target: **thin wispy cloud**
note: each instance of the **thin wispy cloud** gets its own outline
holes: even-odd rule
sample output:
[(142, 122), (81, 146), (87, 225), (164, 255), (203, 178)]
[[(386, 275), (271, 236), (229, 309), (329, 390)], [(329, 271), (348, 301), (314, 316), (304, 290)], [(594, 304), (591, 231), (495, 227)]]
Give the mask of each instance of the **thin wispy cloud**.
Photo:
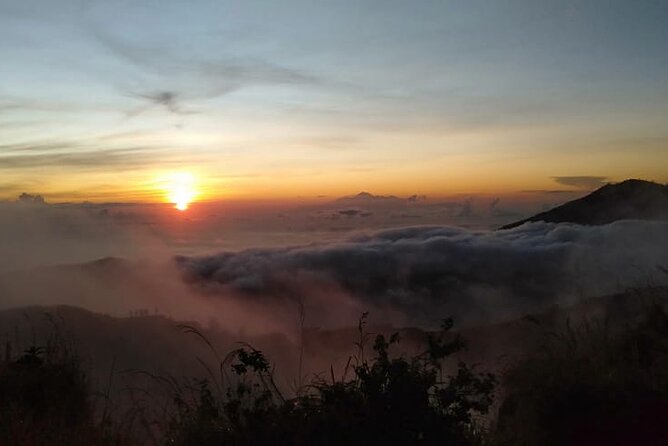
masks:
[(152, 145), (109, 144), (103, 140), (91, 139), (87, 140), (75, 140), (55, 142), (32, 142), (17, 144), (0, 144), (0, 165), (7, 171), (13, 170), (39, 168), (45, 169), (56, 168), (65, 169), (70, 168), (80, 171), (104, 171), (111, 167), (129, 169), (139, 169), (154, 164), (159, 160), (162, 165), (177, 164), (184, 159), (183, 155), (176, 154), (163, 147)]
[[(209, 54), (188, 53), (169, 49), (164, 46), (146, 47), (98, 30), (94, 30), (90, 32), (104, 48), (122, 60), (138, 69), (137, 85), (127, 93), (131, 96), (146, 100), (155, 105), (163, 106), (167, 111), (178, 114), (186, 113), (186, 102), (213, 99), (247, 87), (256, 86), (287, 85), (297, 87), (317, 85), (321, 82), (319, 78), (304, 71), (283, 66), (257, 58), (226, 55), (220, 51)], [(134, 116), (141, 112), (132, 111), (128, 114)]]
[(560, 185), (570, 186), (582, 189), (590, 190), (604, 186), (608, 183), (608, 177), (602, 176), (555, 176), (551, 178)]

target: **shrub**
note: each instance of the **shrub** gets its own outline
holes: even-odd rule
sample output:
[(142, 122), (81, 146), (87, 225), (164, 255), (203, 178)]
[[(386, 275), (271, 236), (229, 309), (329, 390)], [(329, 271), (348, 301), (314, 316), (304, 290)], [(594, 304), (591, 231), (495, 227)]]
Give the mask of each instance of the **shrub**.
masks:
[(223, 398), (216, 398), (210, 381), (198, 381), (195, 385), (197, 391), (194, 401), (187, 403), (178, 395), (176, 399), (177, 410), (170, 424), (166, 439), (168, 444), (197, 445), (289, 445), (436, 444), (466, 445), (476, 442), (475, 424), (472, 417), (475, 413), (486, 413), (491, 403), (496, 378), (489, 374), (479, 374), (461, 362), (455, 374), (444, 378), (442, 359), (464, 348), (463, 341), (457, 336), (446, 336), (452, 327), (452, 320), (445, 321), (441, 334), (430, 337), (426, 351), (411, 358), (389, 356), (390, 346), (400, 341), (396, 334), (388, 339), (382, 335), (376, 336), (373, 346), (374, 356), (369, 362), (363, 358), (363, 347), (368, 335), (362, 331), (364, 319), (360, 319), (359, 354), (349, 360), (352, 378), (335, 379), (333, 370), (329, 380), (317, 379), (309, 385), (304, 394), (287, 400), (276, 387), (268, 362), (261, 352), (247, 345), (230, 353), (220, 368), (229, 367), (236, 379), (236, 383), (228, 387)]
[(80, 366), (80, 361), (71, 345), (56, 333), (47, 340), (46, 346), (32, 346), (17, 357), (11, 357), (11, 345), (7, 342), (4, 361), (0, 361), (0, 445), (10, 444), (18, 446), (55, 445), (101, 445), (120, 444), (120, 439), (113, 436), (105, 423), (96, 421), (91, 396), (86, 377)]
[(568, 327), (564, 333), (550, 335), (541, 349), (522, 360), (507, 373), (504, 384), (508, 393), (500, 409), (496, 439), (499, 444), (528, 445), (570, 445), (587, 444), (625, 445), (632, 444), (654, 445), (665, 444), (668, 433), (668, 315), (663, 306), (655, 305), (647, 310), (641, 322), (637, 325), (611, 326), (604, 323), (586, 323), (576, 328)]

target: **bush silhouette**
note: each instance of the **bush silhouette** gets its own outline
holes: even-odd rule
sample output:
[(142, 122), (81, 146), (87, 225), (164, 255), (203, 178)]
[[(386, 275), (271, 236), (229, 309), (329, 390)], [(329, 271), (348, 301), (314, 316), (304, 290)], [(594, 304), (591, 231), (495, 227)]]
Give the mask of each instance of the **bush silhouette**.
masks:
[[(8, 344), (4, 361), (0, 361), (0, 445), (109, 445), (114, 444), (221, 445), (437, 445), (592, 445), (665, 444), (668, 430), (668, 312), (659, 304), (646, 308), (639, 318), (624, 314), (624, 323), (586, 322), (574, 328), (568, 323), (564, 332), (549, 332), (539, 350), (530, 352), (506, 372), (501, 391), (505, 394), (492, 432), (483, 431), (479, 418), (490, 410), (497, 383), (495, 377), (453, 360), (453, 355), (465, 347), (463, 339), (452, 332), (452, 320), (444, 320), (442, 330), (425, 338), (424, 351), (408, 356), (396, 355), (399, 336), (370, 335), (365, 329), (366, 315), (359, 319), (357, 349), (339, 376), (331, 368), (328, 377), (318, 376), (288, 398), (274, 381), (272, 365), (262, 352), (245, 343), (217, 361), (214, 368), (197, 358), (205, 368), (209, 378), (180, 380), (171, 376), (163, 377), (143, 371), (137, 372), (168, 389), (168, 404), (161, 393), (139, 401), (155, 402), (114, 412), (118, 418), (95, 412), (95, 394), (91, 392), (79, 358), (70, 344), (55, 336), (41, 346), (31, 347), (14, 357)], [(202, 339), (215, 355), (215, 348), (195, 327), (181, 326)], [(134, 382), (132, 390), (148, 396), (154, 388)]]
[(15, 358), (11, 356), (11, 347), (9, 342), (6, 346), (5, 360), (0, 362), (0, 445), (9, 444), (18, 446), (59, 445), (102, 445), (121, 444), (120, 439), (113, 437), (105, 424), (96, 421), (89, 387), (78, 357), (64, 339), (56, 335), (50, 337), (45, 346), (32, 346)]
[(400, 341), (396, 334), (387, 339), (382, 335), (376, 336), (373, 345), (374, 357), (367, 361), (361, 355), (366, 334), (362, 332), (363, 319), (360, 323), (360, 354), (350, 360), (351, 379), (336, 379), (332, 370), (330, 380), (318, 379), (309, 385), (305, 394), (286, 400), (274, 383), (269, 364), (261, 352), (248, 346), (235, 350), (225, 361), (237, 379), (236, 384), (228, 388), (223, 399), (216, 398), (209, 381), (197, 381), (197, 398), (190, 405), (177, 396), (178, 410), (171, 423), (167, 438), (168, 444), (189, 445), (264, 445), (309, 445), (416, 444), (431, 445), (440, 444), (463, 445), (473, 444), (477, 437), (472, 416), (476, 413), (486, 413), (491, 403), (496, 378), (489, 374), (479, 374), (460, 362), (454, 375), (443, 377), (442, 360), (463, 348), (463, 341), (457, 336), (445, 338), (452, 325), (452, 320), (445, 321), (441, 335), (430, 337), (426, 351), (413, 357), (390, 357), (390, 346)]
[(663, 306), (655, 305), (647, 310), (640, 323), (635, 325), (615, 326), (588, 323), (576, 328), (568, 327), (564, 333), (551, 333), (541, 350), (530, 355), (512, 368), (507, 375), (504, 384), (508, 394), (500, 409), (496, 438), (499, 444), (528, 445), (590, 445), (595, 444), (618, 445), (640, 444), (647, 445), (664, 445), (668, 435), (668, 315)]

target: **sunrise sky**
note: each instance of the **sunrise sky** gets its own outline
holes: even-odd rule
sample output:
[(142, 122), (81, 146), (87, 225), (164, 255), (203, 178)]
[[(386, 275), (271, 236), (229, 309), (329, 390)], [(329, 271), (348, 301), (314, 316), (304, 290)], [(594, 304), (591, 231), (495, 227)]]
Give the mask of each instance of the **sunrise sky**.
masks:
[(21, 192), (40, 193), (51, 202), (74, 201), (165, 202), (175, 175), (191, 175), (197, 200), (287, 199), (325, 195), (334, 197), (365, 191), (381, 194), (443, 196), (466, 193), (499, 194), (533, 190), (575, 188), (632, 177), (668, 182), (668, 3), (664, 1), (579, 0), (305, 1), (188, 1), (0, 0), (0, 200), (14, 200)]

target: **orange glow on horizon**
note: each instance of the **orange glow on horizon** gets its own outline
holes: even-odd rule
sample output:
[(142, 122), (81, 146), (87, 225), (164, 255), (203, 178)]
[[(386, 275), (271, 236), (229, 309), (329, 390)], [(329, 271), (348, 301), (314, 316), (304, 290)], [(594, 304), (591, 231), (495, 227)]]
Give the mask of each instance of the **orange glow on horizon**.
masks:
[(194, 199), (197, 194), (195, 188), (195, 179), (192, 174), (185, 172), (179, 172), (168, 176), (165, 181), (165, 185), (167, 200), (171, 203), (173, 203), (175, 208), (180, 211), (184, 211), (187, 210), (190, 204)]

